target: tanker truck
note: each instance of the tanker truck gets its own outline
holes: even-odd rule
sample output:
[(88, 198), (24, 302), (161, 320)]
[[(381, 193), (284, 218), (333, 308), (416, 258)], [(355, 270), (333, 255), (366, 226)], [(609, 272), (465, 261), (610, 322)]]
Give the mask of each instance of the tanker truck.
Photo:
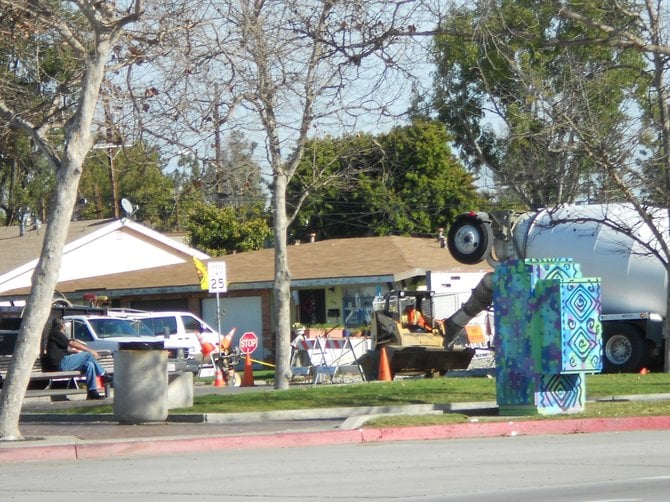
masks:
[[(493, 211), (464, 213), (456, 218), (447, 235), (447, 246), (454, 258), (463, 264), (476, 264), (486, 259), (493, 268), (503, 260), (533, 258), (570, 258), (581, 266), (582, 276), (600, 278), (601, 285), (604, 372), (635, 372), (643, 368), (662, 369), (664, 354), (663, 323), (666, 315), (668, 279), (664, 263), (667, 259), (657, 235), (668, 243), (667, 209), (648, 209), (648, 216), (660, 233), (655, 235), (651, 228), (631, 205), (621, 204), (600, 205), (566, 205), (534, 212)], [(448, 334), (447, 343), (465, 323), (491, 300), (493, 285), (489, 276), (477, 286), (471, 299), (445, 322)]]

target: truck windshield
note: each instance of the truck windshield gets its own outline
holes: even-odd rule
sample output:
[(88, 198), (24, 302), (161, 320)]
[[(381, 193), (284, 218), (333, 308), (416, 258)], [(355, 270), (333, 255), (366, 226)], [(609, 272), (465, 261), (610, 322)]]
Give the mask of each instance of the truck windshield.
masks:
[(90, 324), (99, 338), (108, 338), (128, 336), (153, 336), (153, 334), (147, 327), (140, 323), (134, 323), (131, 321), (124, 319), (102, 318), (96, 319), (89, 319)]

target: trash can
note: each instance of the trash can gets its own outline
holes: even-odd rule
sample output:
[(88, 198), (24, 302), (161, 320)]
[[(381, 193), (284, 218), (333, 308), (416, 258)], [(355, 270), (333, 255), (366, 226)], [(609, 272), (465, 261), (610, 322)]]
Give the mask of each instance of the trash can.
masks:
[(164, 347), (163, 341), (150, 341), (146, 342), (120, 342), (118, 351), (114, 352), (114, 395), (113, 410), (115, 419), (123, 423), (159, 422), (167, 420), (168, 410), (168, 382), (167, 363), (168, 355)]

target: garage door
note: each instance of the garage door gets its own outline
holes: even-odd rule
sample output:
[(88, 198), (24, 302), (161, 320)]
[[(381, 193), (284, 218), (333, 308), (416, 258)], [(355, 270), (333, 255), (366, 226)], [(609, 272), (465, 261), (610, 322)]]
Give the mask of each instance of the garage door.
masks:
[[(261, 297), (248, 297), (220, 298), (221, 316), (221, 331), (223, 335), (235, 326), (236, 330), (233, 344), (237, 346), (241, 335), (248, 331), (254, 332), (257, 336), (259, 340), (259, 346), (252, 355), (252, 358), (258, 360), (264, 360), (265, 349), (262, 345), (262, 330)], [(216, 329), (217, 327), (217, 307), (215, 298), (208, 298), (203, 301), (202, 309), (203, 319), (211, 326)]]

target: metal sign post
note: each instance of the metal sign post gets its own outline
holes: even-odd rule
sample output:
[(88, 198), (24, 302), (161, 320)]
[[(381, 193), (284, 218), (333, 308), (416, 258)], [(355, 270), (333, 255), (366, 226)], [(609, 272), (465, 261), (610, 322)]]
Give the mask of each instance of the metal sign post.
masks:
[(219, 294), (227, 292), (226, 270), (226, 266), (225, 262), (210, 262), (208, 262), (209, 292), (216, 294), (217, 326), (218, 340), (217, 351), (220, 355), (221, 349), (221, 322), (220, 299)]

